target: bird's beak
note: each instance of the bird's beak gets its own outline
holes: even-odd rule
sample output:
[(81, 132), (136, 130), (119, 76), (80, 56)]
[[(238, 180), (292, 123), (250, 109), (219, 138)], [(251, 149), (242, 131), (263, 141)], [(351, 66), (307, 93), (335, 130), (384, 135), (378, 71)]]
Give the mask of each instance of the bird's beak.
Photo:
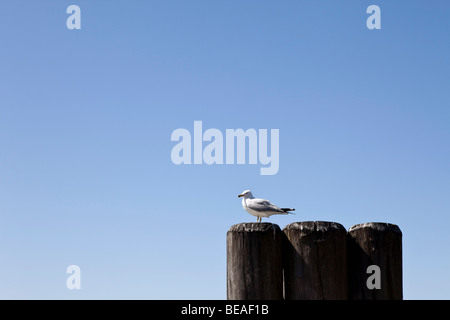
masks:
[(241, 194), (237, 196), (239, 197), (237, 198), (242, 197), (243, 197), (243, 194)]

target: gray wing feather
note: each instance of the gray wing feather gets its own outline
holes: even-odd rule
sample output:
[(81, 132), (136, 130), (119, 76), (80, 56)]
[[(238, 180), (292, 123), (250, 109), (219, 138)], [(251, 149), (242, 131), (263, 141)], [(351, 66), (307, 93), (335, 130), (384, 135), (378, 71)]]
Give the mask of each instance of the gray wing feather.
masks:
[(256, 211), (263, 212), (273, 212), (286, 213), (281, 208), (275, 205), (274, 205), (267, 200), (261, 199), (252, 199), (248, 205), (250, 208)]

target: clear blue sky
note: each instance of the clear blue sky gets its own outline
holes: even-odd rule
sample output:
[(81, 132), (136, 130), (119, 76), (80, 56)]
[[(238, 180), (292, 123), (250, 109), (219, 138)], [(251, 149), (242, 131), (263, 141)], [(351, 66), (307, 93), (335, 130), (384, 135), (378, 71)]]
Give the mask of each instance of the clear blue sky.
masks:
[[(409, 299), (450, 299), (449, 215), (450, 211), (450, 2), (442, 0), (420, 1), (351, 0), (341, 1), (255, 1), (98, 1), (15, 0), (0, 4), (0, 298), (49, 299), (226, 299), (226, 233), (232, 224), (257, 221), (243, 210), (237, 195), (246, 189), (277, 204), (296, 208), (296, 215), (266, 218), (282, 228), (293, 221), (320, 220), (341, 222), (347, 229), (357, 223), (376, 221), (397, 223), (403, 232), (404, 298)], [(202, 120), (204, 128), (280, 129), (280, 169), (276, 176), (260, 176), (259, 165), (174, 165), (171, 160), (171, 132), (179, 127), (193, 131), (194, 120)], [(73, 3), (80, 6), (82, 13), (82, 30), (66, 29), (66, 8)], [(65, 269), (72, 264), (80, 265), (82, 290), (67, 290)], [(367, 6), (377, 4), (382, 10), (382, 30), (367, 30)]]

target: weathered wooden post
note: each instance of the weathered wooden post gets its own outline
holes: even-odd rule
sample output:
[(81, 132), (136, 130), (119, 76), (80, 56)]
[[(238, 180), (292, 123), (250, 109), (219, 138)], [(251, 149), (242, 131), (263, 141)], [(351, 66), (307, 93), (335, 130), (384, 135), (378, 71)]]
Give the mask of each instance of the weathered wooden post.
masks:
[(284, 228), (284, 232), (286, 236), (283, 246), (284, 271), (285, 287), (285, 300), (291, 300), (307, 299), (310, 300), (341, 300), (348, 299), (347, 265), (346, 248), (346, 230), (341, 224), (334, 222), (309, 221), (291, 223)]
[(270, 223), (240, 223), (232, 226), (227, 233), (227, 299), (232, 300), (279, 300), (283, 299), (283, 281), (282, 258), (282, 232), (278, 225)]
[(380, 300), (393, 299), (400, 300), (403, 298), (402, 283), (402, 233), (397, 225), (386, 223), (366, 223), (356, 225), (350, 228), (348, 232), (348, 266), (349, 288), (349, 299)]

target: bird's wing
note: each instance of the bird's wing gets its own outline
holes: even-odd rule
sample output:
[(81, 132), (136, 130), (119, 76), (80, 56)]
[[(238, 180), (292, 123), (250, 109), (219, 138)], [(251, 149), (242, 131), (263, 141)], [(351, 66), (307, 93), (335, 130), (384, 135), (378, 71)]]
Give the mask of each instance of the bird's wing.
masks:
[(274, 205), (267, 200), (261, 199), (250, 199), (250, 201), (248, 201), (247, 205), (249, 208), (259, 212), (280, 212), (284, 213), (285, 212), (278, 207), (279, 206)]

